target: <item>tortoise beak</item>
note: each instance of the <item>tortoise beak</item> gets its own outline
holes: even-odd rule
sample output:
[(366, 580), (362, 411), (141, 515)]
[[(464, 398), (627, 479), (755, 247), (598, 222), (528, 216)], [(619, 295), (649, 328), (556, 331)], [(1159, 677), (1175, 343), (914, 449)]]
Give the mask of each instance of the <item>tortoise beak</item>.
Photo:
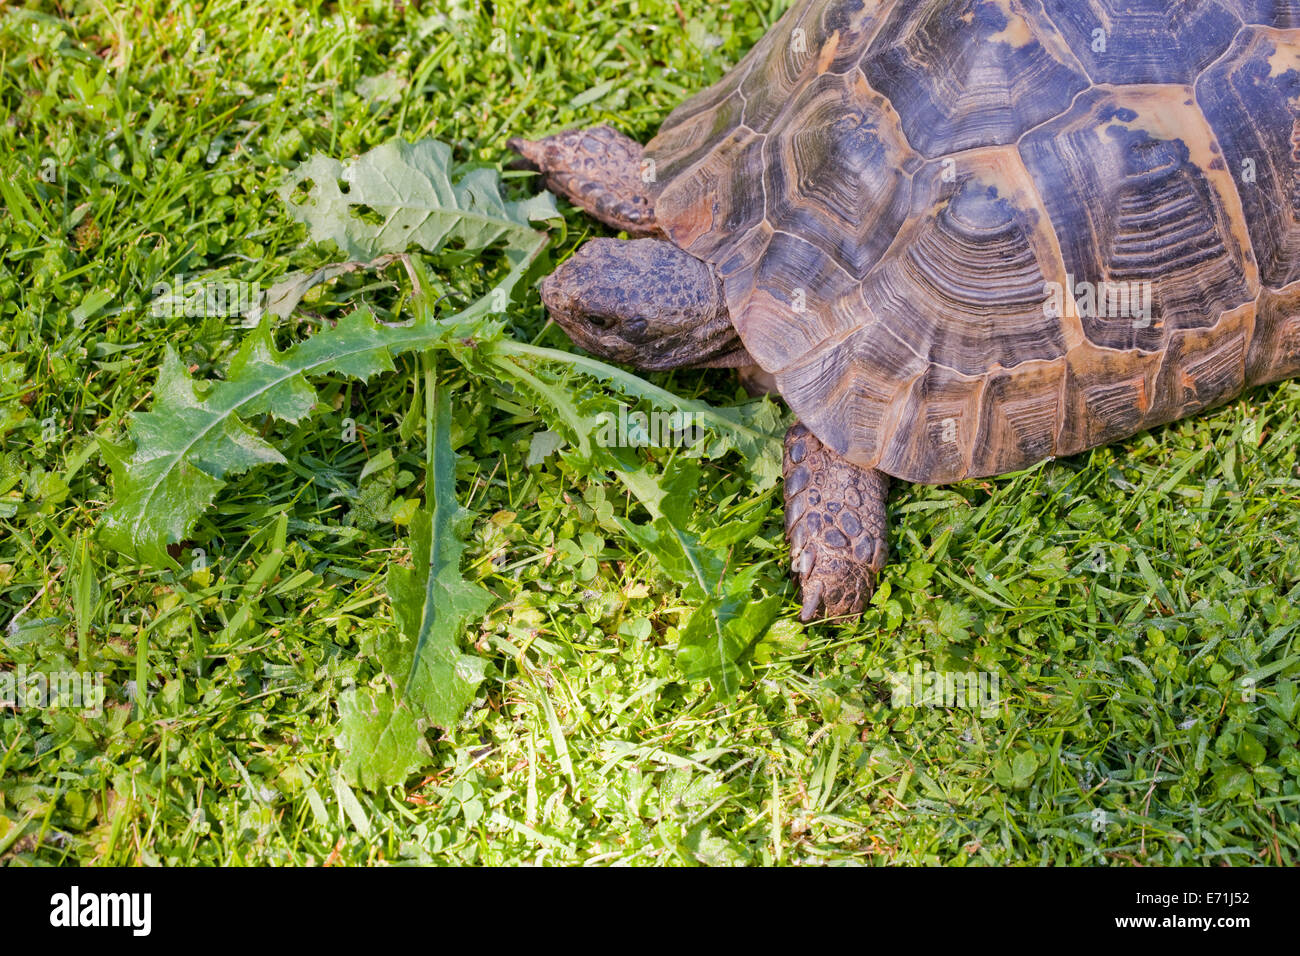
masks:
[(558, 270), (545, 278), (540, 286), (540, 296), (549, 316), (568, 330), (577, 311), (577, 301), (568, 289), (560, 274), (563, 269), (562, 265)]
[(601, 324), (586, 314), (581, 300), (568, 276), (568, 261), (543, 280), (540, 290), (541, 299), (551, 319), (561, 326), (573, 341), (580, 346), (589, 350), (595, 344), (594, 331), (589, 324), (599, 328)]

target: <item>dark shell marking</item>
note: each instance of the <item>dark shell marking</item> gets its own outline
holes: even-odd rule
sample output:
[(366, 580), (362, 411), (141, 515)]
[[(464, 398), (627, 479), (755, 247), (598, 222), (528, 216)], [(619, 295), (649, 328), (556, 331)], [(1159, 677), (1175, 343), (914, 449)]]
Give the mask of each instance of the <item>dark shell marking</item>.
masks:
[[(1119, 439), (1229, 399), (1247, 386), (1293, 376), (1300, 370), (1300, 0), (805, 0), (794, 5), (727, 78), (675, 110), (646, 150), (658, 173), (652, 191), (658, 225), (680, 246), (713, 266), (723, 283), (728, 309), (746, 347), (806, 425), (828, 446), (858, 465), (924, 484), (1000, 474)], [(1099, 291), (1103, 308), (1046, 309), (1049, 288)]]

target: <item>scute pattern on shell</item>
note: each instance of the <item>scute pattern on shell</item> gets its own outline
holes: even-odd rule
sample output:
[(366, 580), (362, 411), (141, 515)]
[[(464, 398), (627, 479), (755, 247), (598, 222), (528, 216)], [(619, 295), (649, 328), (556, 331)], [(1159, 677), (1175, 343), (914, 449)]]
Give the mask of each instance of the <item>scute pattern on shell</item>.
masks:
[[(1300, 373), (1300, 0), (801, 0), (721, 82), (678, 108), (646, 149), (656, 168), (656, 217), (673, 242), (715, 267), (740, 337), (803, 422), (826, 445), (861, 466), (925, 484), (1000, 474), (1116, 440), (1229, 399), (1246, 387)], [(1055, 315), (1050, 288), (1101, 292), (1102, 309), (1076, 308), (1071, 293)], [(1149, 291), (1150, 315), (1136, 308)]]

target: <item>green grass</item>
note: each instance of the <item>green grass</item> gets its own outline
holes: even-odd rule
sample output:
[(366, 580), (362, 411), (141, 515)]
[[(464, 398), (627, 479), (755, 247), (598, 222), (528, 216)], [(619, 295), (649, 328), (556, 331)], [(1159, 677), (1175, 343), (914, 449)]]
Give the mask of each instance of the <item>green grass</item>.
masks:
[[(799, 627), (793, 590), (755, 657), (753, 681), (731, 699), (682, 678), (674, 647), (692, 605), (617, 524), (635, 509), (620, 483), (583, 479), (562, 456), (528, 467), (530, 439), (548, 423), (529, 400), (496, 382), (449, 371), (463, 502), (474, 511), (465, 573), (494, 591), (497, 604), (467, 641), (489, 664), (489, 680), (453, 735), (430, 734), (430, 769), (404, 787), (371, 794), (343, 783), (334, 742), (340, 693), (375, 676), (361, 648), (393, 631), (382, 575), (405, 551), (393, 511), (420, 494), (424, 429), (407, 427), (418, 361), (365, 385), (321, 382), (322, 414), (274, 430), (293, 463), (235, 479), (191, 536), (208, 565), (185, 575), (131, 564), (89, 537), (113, 490), (95, 438), (121, 439), (129, 413), (144, 410), (167, 344), (203, 378), (219, 377), (244, 332), (235, 318), (159, 318), (149, 308), (154, 284), (182, 272), (262, 283), (339, 258), (310, 245), (270, 190), (283, 172), (315, 151), (346, 158), (396, 136), (447, 140), (463, 162), (501, 163), (506, 137), (605, 121), (645, 140), (674, 105), (724, 74), (785, 5), (648, 0), (626, 3), (345, 3), (312, 13), (280, 0), (213, 0), (192, 17), (162, 4), (32, 4), (0, 13), (0, 586), (0, 667), (102, 672), (108, 698), (102, 717), (36, 707), (0, 711), (0, 858), (9, 865), (201, 863), (606, 863), (1293, 864), (1300, 858), (1296, 633), (1300, 632), (1300, 385), (1260, 388), (1214, 413), (1006, 480), (895, 491), (892, 563), (879, 598), (859, 625)], [(724, 461), (704, 464), (697, 508), (727, 522), (760, 519), (731, 553), (734, 564), (784, 574), (779, 490), (756, 492)], [(992, 712), (891, 706), (891, 673), (926, 668), (998, 674), (1002, 703)], [(396, 297), (391, 276), (348, 279), (302, 311), (283, 334), (299, 338), (350, 296)], [(490, 256), (450, 265), (437, 276), (456, 303), (488, 292), (505, 268)], [(728, 374), (683, 372), (653, 378), (668, 389), (729, 405), (741, 397)], [(568, 349), (532, 290), (508, 318), (512, 337)], [(570, 208), (551, 263), (600, 230)], [(339, 441), (341, 418), (357, 421), (363, 442)], [(393, 466), (363, 476), (365, 464), (387, 450)]]

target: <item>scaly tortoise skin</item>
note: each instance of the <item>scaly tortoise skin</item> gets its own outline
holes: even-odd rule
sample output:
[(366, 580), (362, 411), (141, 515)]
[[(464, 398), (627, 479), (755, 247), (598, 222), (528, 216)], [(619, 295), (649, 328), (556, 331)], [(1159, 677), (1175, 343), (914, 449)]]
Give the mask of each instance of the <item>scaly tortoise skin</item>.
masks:
[[(928, 485), (999, 475), (1124, 438), (1228, 400), (1247, 387), (1300, 375), (1300, 0), (802, 0), (791, 9), (724, 80), (674, 110), (642, 154), (621, 162), (620, 200), (653, 209), (650, 220), (604, 215), (571, 189), (560, 189), (605, 221), (679, 250), (711, 268), (726, 308), (696, 314), (711, 329), (725, 316), (744, 347), (704, 332), (671, 365), (759, 365), (823, 451), (861, 470)], [(547, 305), (581, 345), (636, 364), (655, 344), (627, 331), (625, 310), (601, 299), (596, 329), (578, 317), (593, 302), (573, 265), (542, 286)], [(826, 612), (853, 613), (869, 595), (884, 551), (873, 548), (871, 559), (824, 582)], [(551, 137), (583, 179), (602, 180), (600, 152), (588, 132)], [(1119, 288), (1150, 294), (1150, 311), (1077, 308), (1073, 298), (1099, 288), (1103, 302)], [(585, 266), (589, 277), (628, 253), (594, 245)], [(825, 564), (847, 554), (803, 526)], [(808, 590), (797, 520), (791, 532), (795, 571)], [(814, 479), (831, 489), (843, 478), (826, 465)], [(819, 513), (842, 538), (841, 516)], [(883, 491), (866, 518), (883, 518)], [(701, 301), (713, 294), (691, 279)]]

